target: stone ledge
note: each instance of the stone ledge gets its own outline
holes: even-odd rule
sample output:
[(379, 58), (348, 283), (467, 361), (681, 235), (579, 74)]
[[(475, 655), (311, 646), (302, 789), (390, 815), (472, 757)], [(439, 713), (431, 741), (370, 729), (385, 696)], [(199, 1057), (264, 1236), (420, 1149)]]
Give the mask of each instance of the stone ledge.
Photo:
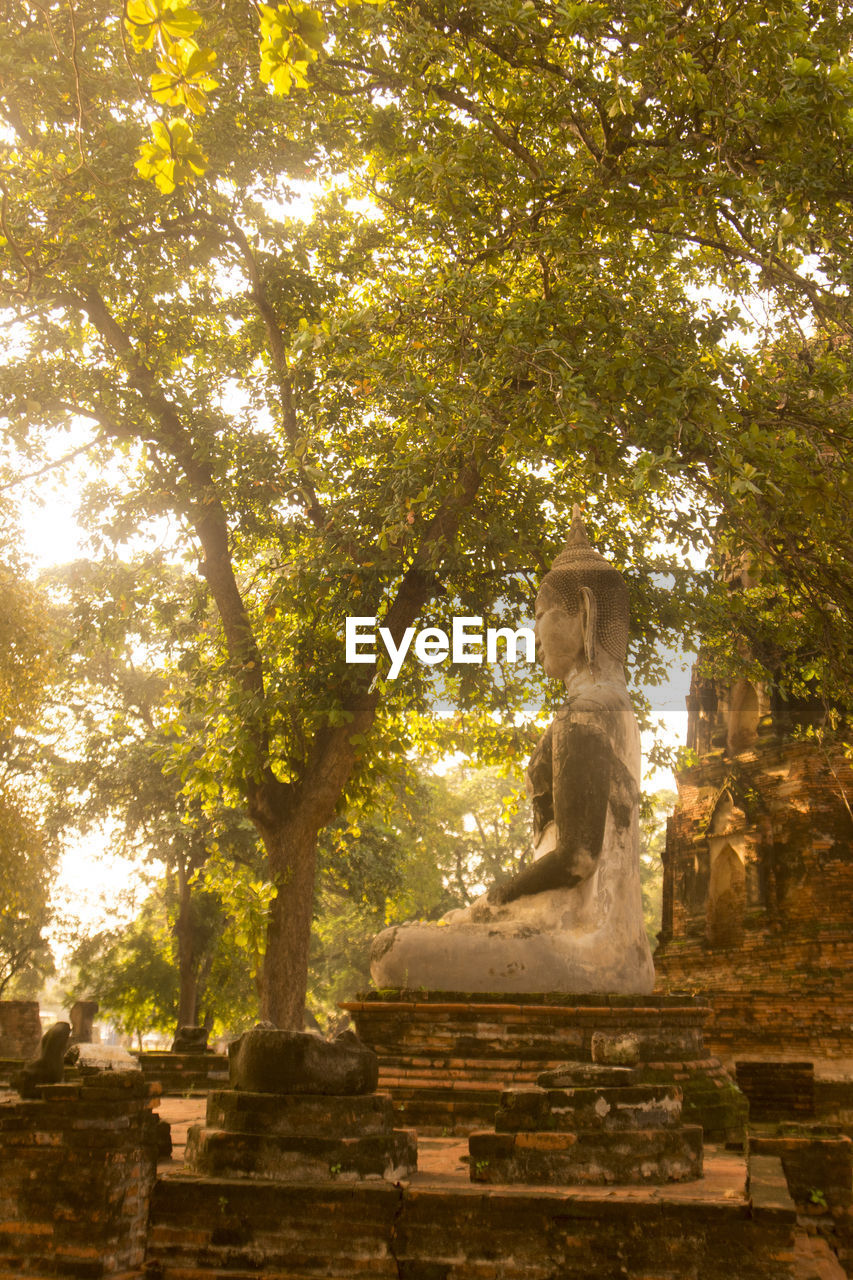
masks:
[(290, 1135), (263, 1136), (194, 1126), (188, 1132), (186, 1163), (193, 1171), (215, 1177), (241, 1177), (291, 1183), (318, 1182), (327, 1179), (345, 1181), (384, 1179), (393, 1182), (408, 1178), (417, 1166), (417, 1137), (413, 1130), (396, 1130), (353, 1137), (313, 1137)]
[(495, 1184), (512, 1183), (559, 1185), (657, 1185), (675, 1182), (690, 1182), (701, 1178), (703, 1159), (702, 1131), (700, 1126), (681, 1126), (673, 1129), (638, 1129), (617, 1131), (501, 1132), (472, 1133), (469, 1138), (470, 1174), (472, 1182)]
[(780, 1212), (757, 1221), (744, 1194), (745, 1163), (741, 1157), (709, 1151), (704, 1180), (661, 1187), (490, 1187), (418, 1174), (406, 1188), (379, 1182), (290, 1186), (173, 1174), (159, 1180), (153, 1198), (148, 1260), (152, 1280), (249, 1280), (262, 1274), (266, 1280), (399, 1280), (546, 1280), (590, 1280), (591, 1275), (628, 1280), (701, 1275), (704, 1280), (795, 1280), (792, 1243), (795, 1218)]
[(434, 1008), (438, 1004), (453, 1009), (467, 1010), (471, 1004), (498, 1005), (508, 1010), (527, 1009), (530, 1005), (550, 1010), (562, 1006), (616, 1009), (629, 1008), (708, 1008), (704, 997), (679, 992), (645, 995), (621, 995), (602, 993), (574, 994), (568, 993), (513, 993), (511, 999), (507, 999), (506, 993), (476, 993), (395, 989), (383, 989), (359, 993), (354, 1001), (344, 1003), (340, 1006), (347, 1009), (381, 1003), (392, 1007), (394, 1001), (405, 1010), (417, 1006)]
[(375, 1134), (386, 1135), (392, 1131), (395, 1119), (390, 1095), (386, 1093), (337, 1097), (326, 1095), (275, 1095), (236, 1090), (216, 1090), (208, 1095), (206, 1121), (209, 1128), (269, 1137), (274, 1136), (339, 1139), (342, 1135), (356, 1131), (362, 1137)]

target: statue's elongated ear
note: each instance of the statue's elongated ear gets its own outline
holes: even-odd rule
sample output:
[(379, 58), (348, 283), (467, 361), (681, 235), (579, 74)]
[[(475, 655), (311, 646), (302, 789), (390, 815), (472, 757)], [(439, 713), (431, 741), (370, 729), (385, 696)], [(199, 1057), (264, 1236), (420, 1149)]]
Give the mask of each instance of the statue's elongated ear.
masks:
[(598, 675), (596, 645), (597, 621), (597, 603), (594, 595), (588, 587), (581, 585), (580, 590), (582, 605), (582, 624), (585, 656), (587, 664), (594, 677)]

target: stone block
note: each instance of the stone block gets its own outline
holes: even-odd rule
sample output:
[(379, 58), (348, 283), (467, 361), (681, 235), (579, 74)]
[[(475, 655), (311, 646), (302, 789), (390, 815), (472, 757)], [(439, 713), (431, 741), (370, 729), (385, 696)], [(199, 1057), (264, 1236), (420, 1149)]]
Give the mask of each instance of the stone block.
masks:
[(208, 1044), (208, 1029), (204, 1026), (180, 1026), (172, 1043), (170, 1052), (178, 1054), (205, 1054), (209, 1053)]
[(208, 1095), (206, 1122), (208, 1127), (242, 1133), (272, 1136), (338, 1138), (355, 1132), (362, 1136), (377, 1134), (387, 1135), (394, 1127), (395, 1116), (391, 1096), (386, 1093), (340, 1097), (325, 1095), (296, 1094), (290, 1095), (252, 1093), (240, 1090), (217, 1090)]
[(1, 1000), (0, 1005), (0, 1059), (16, 1060), (16, 1066), (37, 1053), (43, 1032), (39, 1015), (39, 1005), (37, 1001), (15, 1000)]
[(77, 1000), (70, 1009), (70, 1020), (72, 1032), (71, 1037), (72, 1044), (90, 1044), (93, 1040), (93, 1024), (99, 1008), (97, 1000)]
[(348, 1137), (312, 1137), (282, 1134), (266, 1136), (193, 1126), (188, 1133), (185, 1159), (188, 1169), (213, 1177), (248, 1177), (269, 1179), (280, 1182), (312, 1182), (337, 1179), (352, 1180), (375, 1178), (396, 1181), (408, 1178), (417, 1168), (417, 1137), (410, 1129)]
[(148, 1108), (148, 1097), (134, 1089), (97, 1089), (98, 1076), (92, 1075), (73, 1086), (58, 1084), (36, 1086), (36, 1099), (19, 1100), (9, 1097), (0, 1101), (0, 1199), (4, 1221), (16, 1224), (17, 1233), (5, 1233), (0, 1246), (0, 1266), (10, 1275), (59, 1275), (100, 1277), (126, 1275), (142, 1266), (150, 1191), (155, 1177), (156, 1120)]
[(508, 1090), (502, 1094), (500, 1107), (495, 1118), (495, 1128), (500, 1131), (531, 1131), (539, 1129), (556, 1131), (595, 1130), (610, 1131), (677, 1127), (681, 1122), (681, 1089), (674, 1085), (634, 1085), (608, 1088), (546, 1089)]
[(703, 1163), (702, 1130), (697, 1126), (684, 1126), (673, 1129), (630, 1130), (621, 1132), (580, 1132), (562, 1137), (575, 1140), (554, 1146), (532, 1143), (530, 1138), (552, 1138), (559, 1135), (539, 1135), (496, 1133), (472, 1134), (469, 1139), (470, 1177), (473, 1182), (491, 1184), (520, 1183), (554, 1186), (583, 1185), (657, 1185), (701, 1179)]
[(375, 1053), (364, 1045), (353, 1032), (344, 1032), (333, 1041), (325, 1041), (315, 1034), (257, 1026), (229, 1045), (229, 1080), (232, 1088), (254, 1092), (278, 1094), (299, 1094), (358, 1095), (374, 1092), (378, 1082), (378, 1063)]
[(537, 1078), (537, 1085), (546, 1088), (556, 1088), (589, 1086), (628, 1085), (636, 1081), (637, 1073), (627, 1066), (619, 1066), (578, 1061), (565, 1063), (556, 1068), (541, 1073)]

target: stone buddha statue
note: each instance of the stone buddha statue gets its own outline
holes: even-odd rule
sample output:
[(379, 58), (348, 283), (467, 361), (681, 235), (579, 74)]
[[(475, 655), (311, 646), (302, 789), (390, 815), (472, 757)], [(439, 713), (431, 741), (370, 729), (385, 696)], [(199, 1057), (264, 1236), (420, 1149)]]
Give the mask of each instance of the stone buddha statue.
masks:
[(534, 820), (534, 861), (466, 908), (450, 912), (440, 921), (394, 926), (375, 937), (371, 953), (371, 975), (377, 986), (478, 992), (651, 993), (655, 975), (642, 916), (639, 858), (640, 739), (625, 682), (624, 667), (628, 638), (628, 592), (623, 578), (590, 544), (576, 506), (567, 544), (543, 579), (536, 603), (536, 651), (547, 676), (562, 680), (568, 697), (535, 749), (526, 773)]

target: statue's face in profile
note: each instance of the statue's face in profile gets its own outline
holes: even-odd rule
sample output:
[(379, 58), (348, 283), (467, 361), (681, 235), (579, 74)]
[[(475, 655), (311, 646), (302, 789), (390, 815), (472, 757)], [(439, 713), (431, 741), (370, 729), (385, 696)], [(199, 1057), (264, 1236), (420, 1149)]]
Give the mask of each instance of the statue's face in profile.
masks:
[(583, 621), (581, 612), (569, 613), (553, 592), (544, 587), (537, 598), (535, 616), (536, 656), (547, 676), (564, 679), (582, 664), (585, 652), (584, 648)]

